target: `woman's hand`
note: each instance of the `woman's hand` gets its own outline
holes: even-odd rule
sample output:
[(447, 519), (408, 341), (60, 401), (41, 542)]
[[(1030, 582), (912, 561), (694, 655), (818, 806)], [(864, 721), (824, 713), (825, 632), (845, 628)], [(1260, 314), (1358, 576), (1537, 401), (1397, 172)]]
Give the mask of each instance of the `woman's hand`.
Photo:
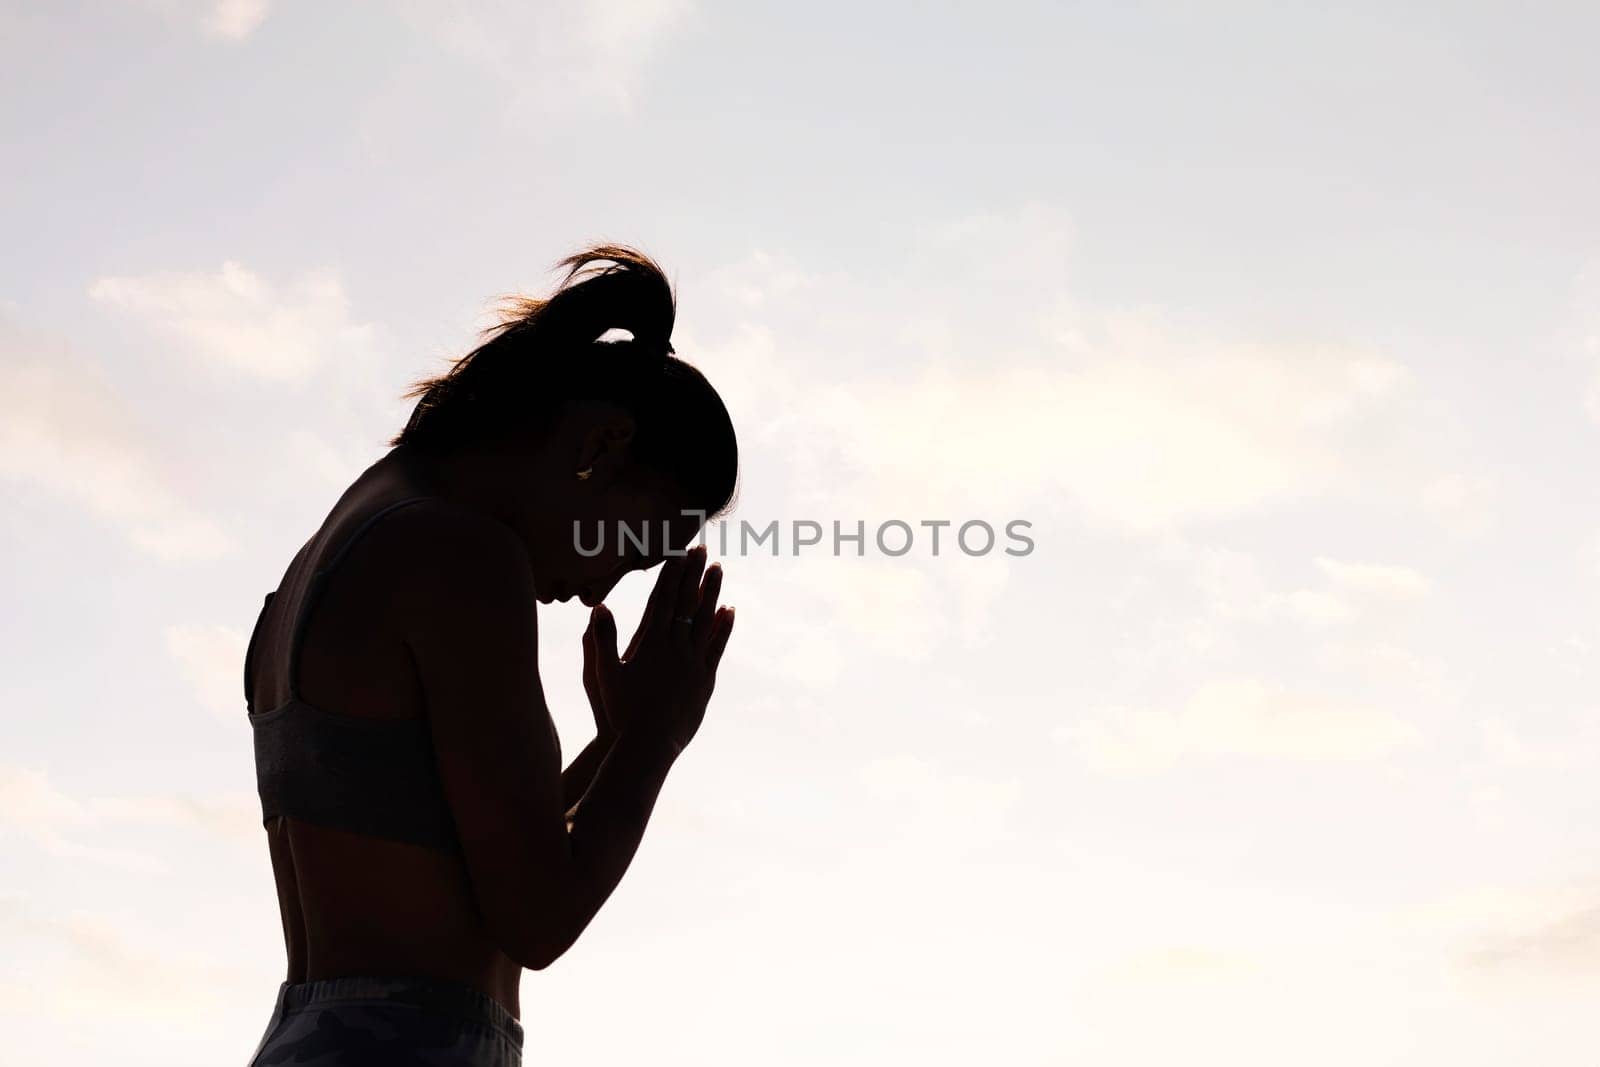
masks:
[[(599, 679), (599, 644), (597, 636), (602, 615), (609, 615), (609, 609), (603, 609), (598, 605), (591, 612), (591, 617), (582, 638), (583, 656), (583, 685), (591, 706), (598, 737), (613, 739), (620, 734), (622, 725), (620, 712), (614, 712), (607, 708), (601, 693)], [(642, 635), (646, 632), (652, 609), (648, 606), (628, 648), (621, 658), (625, 661), (633, 658)], [(648, 603), (653, 605), (655, 601), (654, 591)]]
[[(620, 733), (620, 725), (606, 708), (599, 688), (598, 667), (598, 655), (596, 635), (599, 606), (591, 612), (591, 618), (582, 638), (583, 658), (582, 678), (584, 689), (588, 698), (596, 727), (597, 737), (608, 740), (613, 739)], [(629, 655), (634, 651), (630, 644)]]
[(731, 634), (734, 618), (733, 608), (717, 606), (723, 576), (720, 564), (705, 568), (705, 547), (697, 547), (664, 563), (637, 630), (625, 654), (617, 655), (615, 619), (602, 604), (594, 608), (585, 638), (585, 684), (593, 706), (598, 698), (597, 725), (602, 718), (615, 732), (648, 733), (669, 743), (675, 753), (683, 750), (697, 733), (714, 686), (717, 668)]

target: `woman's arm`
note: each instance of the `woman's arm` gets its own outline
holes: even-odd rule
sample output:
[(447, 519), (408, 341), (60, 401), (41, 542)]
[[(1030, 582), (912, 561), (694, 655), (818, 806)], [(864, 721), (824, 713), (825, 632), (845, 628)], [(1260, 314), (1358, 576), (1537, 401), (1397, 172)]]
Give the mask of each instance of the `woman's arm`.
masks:
[(572, 762), (563, 773), (564, 810), (570, 832), (576, 807), (587, 790), (611, 746), (617, 739), (619, 732), (617, 725), (607, 711), (599, 687), (599, 665), (594, 616), (592, 615), (582, 639), (583, 666), (582, 682), (596, 728), (596, 736)]
[(562, 773), (563, 806), (570, 831), (573, 814), (579, 802), (590, 787), (597, 772), (610, 749), (617, 739), (613, 732), (608, 731), (596, 735), (572, 761)]
[[(559, 744), (537, 674), (535, 592), (530, 565), (521, 542), (506, 527), (478, 515), (424, 505), (401, 513), (420, 547), (413, 580), (404, 583), (398, 605), (423, 685), (440, 776), (455, 822), (473, 893), (489, 934), (507, 954), (529, 969), (545, 968), (569, 948), (619, 883), (636, 852), (660, 790), (683, 742), (666, 729), (674, 718), (639, 716), (606, 751), (568, 831)], [(677, 675), (645, 669), (661, 657), (643, 657), (636, 685), (623, 694), (652, 693), (676, 708)], [(685, 568), (667, 564), (657, 585), (676, 583)], [(614, 638), (606, 650), (615, 659)]]

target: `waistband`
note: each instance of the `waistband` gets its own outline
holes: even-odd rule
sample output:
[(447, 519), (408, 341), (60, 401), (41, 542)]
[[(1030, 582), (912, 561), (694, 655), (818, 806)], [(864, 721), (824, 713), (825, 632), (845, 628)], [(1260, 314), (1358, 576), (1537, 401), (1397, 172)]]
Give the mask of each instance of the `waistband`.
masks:
[(489, 1025), (502, 1033), (520, 1052), (523, 1042), (523, 1029), (519, 1021), (498, 1002), (481, 991), (464, 984), (425, 977), (384, 977), (350, 976), (299, 983), (281, 983), (278, 994), (278, 1014), (286, 1016), (308, 1007), (355, 1002), (382, 1002), (411, 1006), (425, 1011)]

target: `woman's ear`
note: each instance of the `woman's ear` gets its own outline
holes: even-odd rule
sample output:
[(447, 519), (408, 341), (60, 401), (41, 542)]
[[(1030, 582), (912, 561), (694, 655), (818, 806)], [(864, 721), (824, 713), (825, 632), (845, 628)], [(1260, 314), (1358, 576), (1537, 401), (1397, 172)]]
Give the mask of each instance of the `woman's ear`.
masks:
[(598, 482), (610, 484), (627, 465), (630, 447), (636, 430), (634, 419), (619, 408), (609, 407), (583, 433), (575, 467), (575, 476), (592, 484)]

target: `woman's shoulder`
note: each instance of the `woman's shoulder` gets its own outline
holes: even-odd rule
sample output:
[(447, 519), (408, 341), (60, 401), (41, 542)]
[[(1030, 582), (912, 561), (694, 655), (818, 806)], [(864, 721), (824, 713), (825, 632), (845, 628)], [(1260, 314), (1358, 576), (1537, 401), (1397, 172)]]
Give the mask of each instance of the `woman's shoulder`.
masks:
[(528, 559), (525, 543), (510, 526), (492, 516), (441, 497), (419, 496), (400, 501), (386, 518), (387, 539), (392, 547), (399, 549), (412, 565), (449, 569), (475, 565), (485, 561), (499, 563)]
[(394, 606), (416, 625), (437, 626), (460, 617), (465, 609), (475, 611), (477, 620), (502, 612), (531, 612), (534, 601), (533, 568), (525, 544), (511, 527), (489, 515), (439, 497), (420, 497), (384, 516), (379, 544), (373, 546), (386, 580), (395, 593)]
[(399, 566), (413, 570), (432, 569), (446, 570), (483, 554), (495, 559), (526, 552), (521, 540), (512, 528), (489, 514), (468, 507), (434, 491), (426, 478), (393, 453), (370, 467), (350, 485), (327, 519), (327, 527), (345, 530), (334, 539), (343, 541), (354, 536), (373, 543), (372, 548)]

